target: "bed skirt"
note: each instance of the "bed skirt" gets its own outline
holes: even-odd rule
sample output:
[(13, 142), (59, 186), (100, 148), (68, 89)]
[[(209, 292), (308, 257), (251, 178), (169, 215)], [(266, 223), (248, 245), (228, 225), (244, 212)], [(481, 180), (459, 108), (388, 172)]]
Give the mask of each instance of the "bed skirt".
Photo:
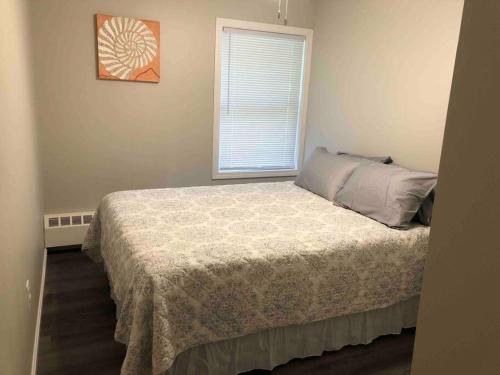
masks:
[(187, 350), (178, 355), (172, 367), (167, 371), (166, 375), (233, 375), (255, 369), (262, 369), (269, 370), (292, 359), (319, 356), (325, 351), (337, 350), (347, 345), (367, 344), (380, 336), (390, 334), (399, 334), (402, 329), (416, 326), (419, 297), (415, 296), (407, 300), (382, 309), (336, 317), (329, 319), (304, 325), (298, 325), (276, 328), (237, 338), (197, 346)]

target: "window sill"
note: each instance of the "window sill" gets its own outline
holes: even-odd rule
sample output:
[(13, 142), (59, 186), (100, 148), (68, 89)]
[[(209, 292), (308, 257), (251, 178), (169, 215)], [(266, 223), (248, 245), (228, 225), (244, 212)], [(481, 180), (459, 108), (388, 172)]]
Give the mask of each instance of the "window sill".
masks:
[(299, 175), (299, 170), (283, 170), (275, 171), (269, 170), (271, 171), (247, 172), (243, 171), (227, 172), (213, 172), (212, 177), (213, 180), (226, 179), (231, 179), (254, 178), (277, 177), (291, 177)]

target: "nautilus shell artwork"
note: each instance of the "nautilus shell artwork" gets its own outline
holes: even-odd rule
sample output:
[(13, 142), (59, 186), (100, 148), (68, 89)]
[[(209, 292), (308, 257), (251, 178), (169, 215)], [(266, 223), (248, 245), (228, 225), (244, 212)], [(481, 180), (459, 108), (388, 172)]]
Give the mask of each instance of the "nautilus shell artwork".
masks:
[(155, 82), (160, 81), (160, 27), (159, 22), (123, 17), (118, 17), (98, 14), (96, 18), (97, 32), (97, 47), (99, 71), (97, 76), (101, 79)]

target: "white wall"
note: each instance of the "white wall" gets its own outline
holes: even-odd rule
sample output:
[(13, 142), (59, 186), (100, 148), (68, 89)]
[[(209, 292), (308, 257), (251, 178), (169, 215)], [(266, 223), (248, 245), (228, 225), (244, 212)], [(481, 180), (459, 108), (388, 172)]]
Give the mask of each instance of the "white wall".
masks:
[[(29, 21), (27, 15), (26, 0), (1, 0), (0, 5), (0, 375), (25, 375), (30, 373), (43, 254), (41, 197), (37, 145), (38, 132), (34, 119), (34, 109), (32, 97), (31, 63), (29, 33)], [(31, 281), (32, 304), (28, 304), (25, 286), (26, 279)]]
[(318, 0), (314, 27), (315, 33), (306, 150), (307, 155), (317, 146), (326, 146), (333, 151), (347, 151), (375, 155), (391, 155), (397, 163), (410, 167), (436, 171), (438, 167), (463, 5), (463, 0)]

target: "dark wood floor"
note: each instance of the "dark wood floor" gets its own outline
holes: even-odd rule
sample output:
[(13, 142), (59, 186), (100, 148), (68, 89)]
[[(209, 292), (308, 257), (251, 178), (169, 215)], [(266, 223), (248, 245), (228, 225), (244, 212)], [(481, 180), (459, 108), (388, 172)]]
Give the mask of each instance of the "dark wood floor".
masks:
[[(49, 252), (48, 259), (38, 357), (38, 374), (62, 374), (66, 375), (81, 374), (104, 375), (118, 374), (125, 354), (125, 346), (114, 341), (113, 336), (115, 324), (115, 305), (109, 297), (108, 281), (101, 265), (94, 263), (79, 251)], [(379, 338), (371, 344), (346, 347), (338, 351), (325, 353), (320, 357), (292, 361), (271, 371), (255, 370), (244, 375), (261, 375), (265, 374), (282, 375), (316, 374), (321, 375), (347, 375), (351, 374), (374, 375), (396, 375), (409, 374), (414, 338), (414, 329), (409, 329), (398, 335)]]

